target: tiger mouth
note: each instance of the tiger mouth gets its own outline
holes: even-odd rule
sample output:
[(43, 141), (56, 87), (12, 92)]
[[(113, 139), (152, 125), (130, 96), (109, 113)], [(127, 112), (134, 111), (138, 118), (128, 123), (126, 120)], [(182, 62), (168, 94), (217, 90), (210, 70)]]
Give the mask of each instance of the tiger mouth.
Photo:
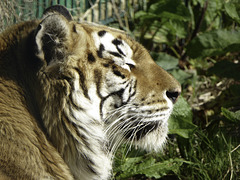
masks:
[(149, 122), (145, 123), (135, 122), (131, 125), (132, 126), (127, 128), (129, 129), (125, 132), (124, 137), (127, 139), (133, 139), (138, 141), (139, 140), (148, 134), (157, 129), (160, 125), (160, 123), (158, 122)]

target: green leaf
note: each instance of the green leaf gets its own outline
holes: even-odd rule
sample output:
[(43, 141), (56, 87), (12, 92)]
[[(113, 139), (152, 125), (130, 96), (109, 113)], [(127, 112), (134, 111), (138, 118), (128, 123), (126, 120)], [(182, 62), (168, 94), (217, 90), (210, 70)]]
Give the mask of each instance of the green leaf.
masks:
[(143, 174), (146, 176), (150, 178), (154, 177), (155, 178), (159, 178), (163, 176), (168, 174), (170, 171), (177, 172), (179, 171), (179, 169), (183, 163), (183, 160), (178, 158), (174, 159), (170, 159), (162, 162), (155, 162), (155, 159), (151, 158), (144, 163), (140, 164), (137, 168), (137, 170), (141, 173), (139, 174)]
[(226, 13), (227, 14), (233, 19), (239, 22), (240, 22), (240, 20), (237, 8), (236, 5), (238, 5), (230, 1), (229, 2), (224, 4), (224, 6)]
[(222, 107), (221, 110), (223, 115), (229, 120), (233, 122), (239, 122), (240, 120), (240, 110), (235, 112), (232, 112), (227, 109)]
[[(219, 28), (220, 27), (220, 23), (218, 18), (216, 18), (220, 16), (219, 15), (222, 11), (224, 2), (222, 1), (224, 0), (212, 0), (208, 1), (208, 3), (207, 8), (204, 20), (206, 21), (208, 27), (209, 25), (214, 27), (216, 28)], [(206, 0), (205, 1), (202, 7), (204, 7), (206, 3)]]
[(152, 24), (152, 20), (153, 21), (159, 18), (156, 14), (148, 12), (143, 11), (139, 11), (135, 14), (135, 18), (138, 19), (142, 20), (143, 22), (150, 21)]
[(185, 38), (187, 34), (186, 27), (185, 23), (181, 21), (175, 20), (171, 20), (167, 21), (163, 26), (162, 24), (162, 28), (167, 30), (168, 32), (168, 34), (170, 34), (174, 36), (174, 37), (178, 36), (180, 38)]
[(169, 120), (169, 130), (170, 134), (177, 134), (182, 137), (185, 138), (189, 138), (190, 136), (196, 128), (196, 127), (192, 122), (192, 113), (191, 108), (181, 95), (180, 96), (175, 106), (172, 114)]
[(165, 53), (151, 53), (152, 56), (156, 63), (163, 68), (163, 69), (168, 70), (176, 69), (178, 64), (178, 59)]
[(151, 155), (150, 157), (144, 158), (145, 157), (126, 158), (124, 164), (121, 166), (122, 172), (118, 177), (117, 175), (117, 179), (123, 179), (128, 178), (133, 176), (142, 174), (143, 175), (150, 178), (154, 177), (155, 178), (160, 178), (172, 171), (172, 172), (176, 172), (175, 173), (179, 171), (179, 169), (184, 162), (188, 163), (189, 162), (182, 160), (184, 159), (177, 158), (173, 159), (169, 159), (162, 162), (156, 162), (156, 158), (155, 160)]
[(129, 173), (133, 170), (130, 170), (134, 167), (132, 166), (140, 163), (143, 161), (143, 156), (139, 156), (141, 157), (136, 157), (126, 158), (124, 163), (121, 165), (121, 169), (123, 172), (127, 172)]
[(207, 0), (193, 0), (193, 3), (195, 6), (198, 5), (198, 2), (201, 6), (202, 8), (203, 6), (206, 1)]
[(157, 14), (159, 17), (168, 19), (169, 20), (187, 21), (190, 20), (190, 14), (188, 8), (184, 5), (182, 1), (176, 0), (158, 0), (157, 3), (152, 4), (149, 11), (154, 14)]
[(191, 41), (187, 47), (187, 54), (192, 58), (197, 58), (211, 56), (225, 55), (228, 52), (238, 52), (240, 47), (240, 31), (230, 31), (221, 29), (219, 30), (215, 30), (210, 32), (204, 33), (198, 36)]
[(140, 19), (141, 23), (144, 25), (151, 23), (153, 23), (156, 19), (158, 22), (158, 24), (163, 22), (174, 21), (178, 21), (178, 22), (182, 21), (186, 22), (190, 20), (191, 18), (190, 12), (189, 11), (183, 3), (182, 1), (176, 0), (160, 0), (151, 5), (149, 11), (139, 11), (135, 14), (135, 18), (138, 19)]
[(175, 78), (179, 81), (180, 84), (184, 84), (186, 81), (188, 79), (192, 77), (192, 74), (190, 74), (180, 69), (174, 69), (171, 71), (170, 72), (174, 77)]
[(239, 63), (237, 64), (234, 63), (229, 61), (223, 60), (224, 61), (217, 62), (213, 67), (209, 69), (209, 73), (214, 74), (220, 77), (225, 78), (232, 78), (236, 80), (240, 80), (240, 65)]
[(146, 16), (149, 14), (145, 11), (141, 10), (139, 12), (138, 10), (135, 14), (135, 18), (138, 19), (142, 17)]
[(117, 168), (122, 171), (119, 174), (116, 178), (117, 179), (122, 179), (130, 177), (135, 175), (139, 172), (136, 172), (136, 165), (144, 162), (144, 160), (143, 156), (139, 156), (141, 157), (133, 157), (124, 159), (123, 163)]

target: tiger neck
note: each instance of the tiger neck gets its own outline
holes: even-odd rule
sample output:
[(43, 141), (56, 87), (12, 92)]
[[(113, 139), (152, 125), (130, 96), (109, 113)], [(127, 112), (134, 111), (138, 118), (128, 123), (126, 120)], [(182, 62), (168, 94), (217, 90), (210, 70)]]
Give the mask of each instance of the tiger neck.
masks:
[[(72, 90), (70, 86), (67, 85), (67, 81), (60, 85), (54, 84), (54, 86), (47, 87), (47, 95), (44, 99), (43, 104), (43, 118), (45, 126), (52, 142), (63, 158), (68, 165), (75, 178), (88, 179), (107, 179), (110, 177), (112, 164), (112, 157), (108, 151), (106, 145), (107, 143), (102, 123), (96, 114), (96, 104), (91, 103), (91, 97), (86, 98), (77, 90)], [(64, 90), (60, 88), (64, 86)]]

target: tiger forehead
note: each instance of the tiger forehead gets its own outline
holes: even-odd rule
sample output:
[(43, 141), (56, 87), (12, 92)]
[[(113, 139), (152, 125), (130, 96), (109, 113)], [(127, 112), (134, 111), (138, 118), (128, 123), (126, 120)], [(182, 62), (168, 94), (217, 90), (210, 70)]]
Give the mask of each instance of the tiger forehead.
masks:
[(114, 63), (127, 70), (130, 71), (130, 65), (134, 67), (135, 63), (132, 56), (133, 56), (133, 51), (126, 41), (125, 41), (121, 38), (116, 38), (111, 32), (104, 30), (98, 30), (100, 31), (96, 31), (92, 32), (92, 35), (95, 46), (97, 50), (97, 54), (99, 58), (101, 58), (110, 59), (114, 61)]

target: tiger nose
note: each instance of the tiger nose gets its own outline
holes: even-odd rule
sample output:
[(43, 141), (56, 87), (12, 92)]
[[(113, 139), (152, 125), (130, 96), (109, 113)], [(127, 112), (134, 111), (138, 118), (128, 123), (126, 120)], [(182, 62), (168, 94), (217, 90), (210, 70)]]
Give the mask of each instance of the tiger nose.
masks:
[(173, 104), (176, 103), (177, 100), (181, 93), (181, 87), (180, 86), (174, 89), (170, 89), (166, 91), (166, 96), (171, 100)]

